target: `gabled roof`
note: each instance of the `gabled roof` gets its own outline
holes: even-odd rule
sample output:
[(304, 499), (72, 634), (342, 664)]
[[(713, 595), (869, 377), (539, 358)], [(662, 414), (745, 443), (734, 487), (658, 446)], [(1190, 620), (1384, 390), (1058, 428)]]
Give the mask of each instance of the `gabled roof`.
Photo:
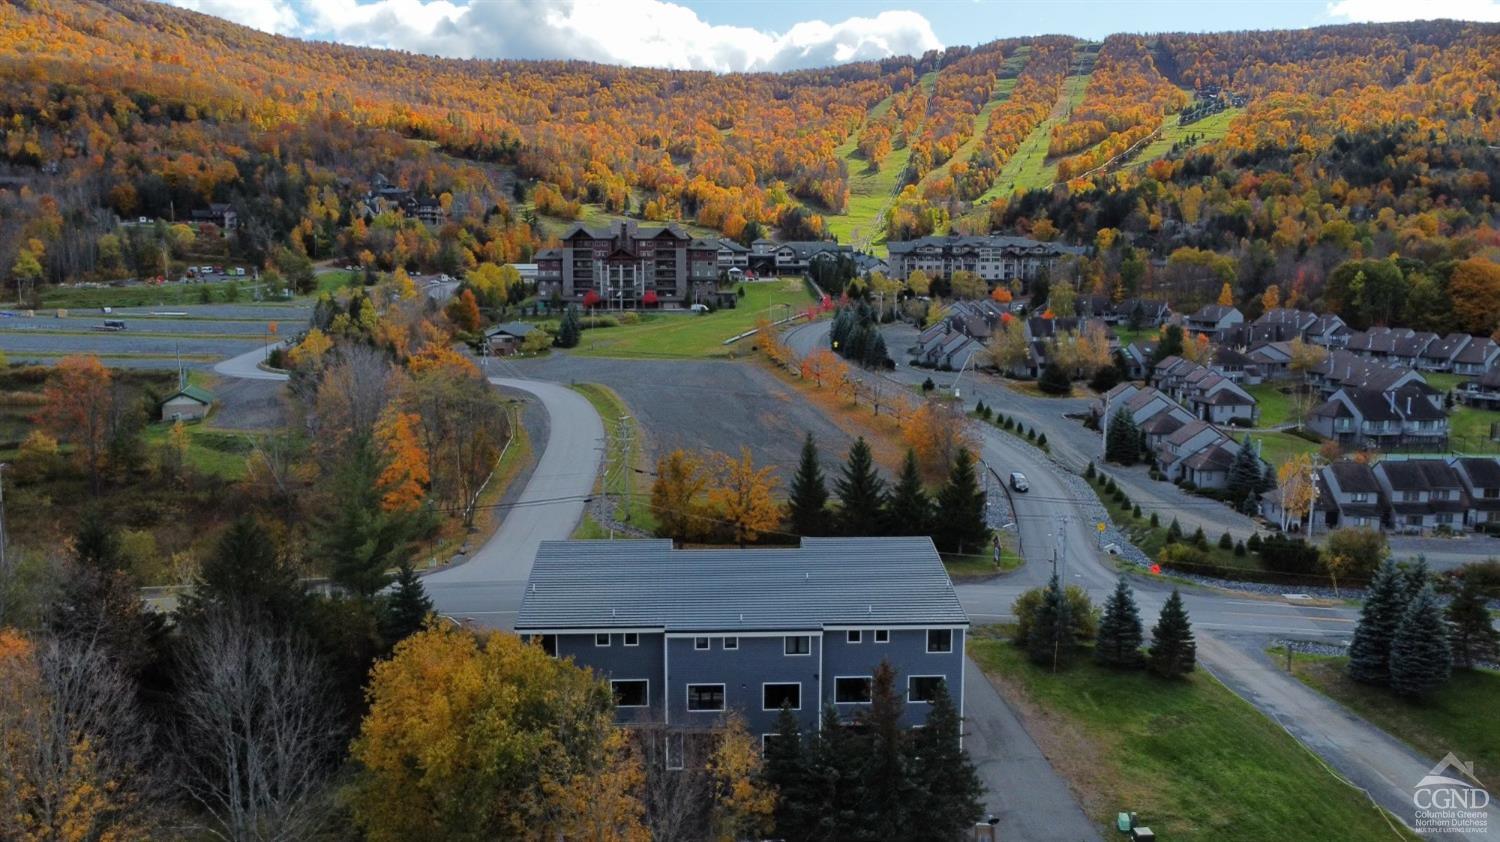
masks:
[(1452, 489), (1461, 487), (1462, 483), (1456, 471), (1441, 459), (1424, 459), (1394, 460), (1386, 459), (1377, 464), (1375, 470), (1383, 474), (1391, 488), (1396, 491), (1425, 491), (1445, 488)]
[(647, 628), (671, 631), (803, 631), (831, 625), (967, 625), (969, 621), (930, 538), (804, 538), (798, 548), (677, 550), (670, 541), (546, 541), (539, 547), (515, 626), (518, 631), (611, 628)]
[(1369, 464), (1348, 460), (1342, 460), (1331, 463), (1323, 469), (1332, 474), (1340, 490), (1351, 493), (1379, 493), (1381, 488), (1372, 468)]
[(1238, 313), (1237, 308), (1215, 304), (1204, 306), (1189, 316), (1190, 321), (1216, 323), (1231, 313)]
[(517, 321), (511, 321), (498, 324), (485, 331), (487, 337), (505, 334), (519, 338), (523, 338), (537, 329), (534, 325)]
[(197, 385), (188, 384), (183, 386), (163, 400), (163, 403), (179, 397), (186, 397), (207, 406), (211, 405), (215, 399), (213, 393)]
[(1457, 459), (1457, 466), (1469, 479), (1471, 485), (1475, 488), (1500, 488), (1500, 462), (1493, 458), (1471, 457)]

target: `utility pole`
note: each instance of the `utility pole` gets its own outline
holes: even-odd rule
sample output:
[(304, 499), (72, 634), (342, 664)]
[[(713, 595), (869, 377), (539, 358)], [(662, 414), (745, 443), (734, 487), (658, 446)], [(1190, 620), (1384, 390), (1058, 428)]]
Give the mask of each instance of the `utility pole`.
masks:
[(618, 432), (621, 441), (620, 452), (620, 473), (623, 489), (624, 501), (624, 512), (622, 520), (629, 523), (632, 503), (633, 470), (630, 457), (631, 451), (631, 437), (630, 416), (621, 415), (618, 420)]

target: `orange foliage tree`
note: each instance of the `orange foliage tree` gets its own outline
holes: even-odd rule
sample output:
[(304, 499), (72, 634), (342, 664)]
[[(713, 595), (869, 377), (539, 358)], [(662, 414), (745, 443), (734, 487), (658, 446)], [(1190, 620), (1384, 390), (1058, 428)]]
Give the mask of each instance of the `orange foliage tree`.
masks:
[(109, 419), (113, 406), (112, 376), (96, 356), (89, 355), (72, 355), (62, 358), (50, 373), (43, 391), (43, 405), (34, 420), (61, 440), (74, 445), (76, 457), (89, 475), (95, 494), (100, 490), (100, 478), (107, 450)]

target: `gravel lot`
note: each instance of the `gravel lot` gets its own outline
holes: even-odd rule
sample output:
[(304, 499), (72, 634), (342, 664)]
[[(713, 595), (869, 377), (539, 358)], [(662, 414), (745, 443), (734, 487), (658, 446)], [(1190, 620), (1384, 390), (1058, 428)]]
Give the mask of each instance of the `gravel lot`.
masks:
[(651, 459), (676, 448), (737, 453), (741, 445), (748, 446), (757, 465), (775, 465), (784, 486), (795, 470), (805, 432), (812, 431), (831, 480), (853, 440), (818, 410), (800, 399), (795, 391), (755, 365), (722, 361), (622, 360), (571, 357), (559, 352), (543, 358), (515, 361), (491, 360), (490, 373), (570, 383), (595, 382), (612, 388), (625, 401), (646, 432)]
[(218, 402), (211, 419), (212, 427), (239, 430), (273, 430), (286, 425), (289, 416), (283, 395), (286, 383), (279, 381), (217, 377), (210, 387)]

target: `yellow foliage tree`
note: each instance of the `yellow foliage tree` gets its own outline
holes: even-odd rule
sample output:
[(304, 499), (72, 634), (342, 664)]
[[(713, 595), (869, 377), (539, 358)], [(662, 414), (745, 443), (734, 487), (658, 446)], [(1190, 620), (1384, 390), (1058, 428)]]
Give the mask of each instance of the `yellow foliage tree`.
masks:
[(1278, 488), (1282, 513), (1281, 520), (1281, 527), (1284, 531), (1308, 516), (1318, 493), (1313, 477), (1313, 466), (1311, 456), (1305, 453), (1296, 455), (1286, 460), (1277, 468)]
[(292, 367), (301, 370), (316, 369), (333, 346), (332, 339), (318, 328), (311, 328), (301, 341), (287, 353), (287, 358)]
[(380, 507), (387, 512), (416, 512), (421, 506), (427, 485), (430, 481), (429, 458), (416, 432), (422, 420), (416, 413), (395, 411), (388, 407), (382, 414), (374, 429), (377, 450), (383, 455), (384, 464), (375, 484), (381, 495)]
[(774, 467), (756, 468), (748, 448), (742, 446), (739, 458), (735, 459), (723, 454), (718, 454), (715, 482), (707, 491), (707, 500), (715, 518), (732, 530), (735, 543), (742, 547), (747, 543), (758, 540), (762, 533), (775, 528), (780, 523), (781, 509), (772, 495), (778, 483)]
[(609, 686), (590, 672), (505, 632), (479, 636), (435, 622), (398, 645), (392, 657), (375, 665), (368, 690), (369, 708), (350, 753), (360, 768), (348, 794), (354, 820), (372, 842), (435, 838), (508, 839), (547, 842), (557, 839), (611, 839), (646, 842), (637, 792), (641, 777), (616, 725)]
[(1261, 298), (1263, 310), (1267, 312), (1276, 309), (1280, 306), (1280, 287), (1276, 284), (1271, 284), (1264, 291)]
[(708, 481), (698, 458), (684, 450), (678, 449), (658, 459), (651, 495), (651, 507), (657, 522), (657, 535), (685, 542), (702, 533), (705, 521), (700, 496)]
[(726, 720), (708, 763), (708, 771), (713, 788), (712, 832), (716, 841), (727, 842), (743, 839), (760, 839), (769, 830), (776, 803), (776, 793), (763, 783), (761, 753), (755, 739), (749, 734), (741, 717), (732, 713)]
[(1232, 288), (1230, 283), (1226, 281), (1222, 286), (1217, 303), (1222, 306), (1229, 307), (1234, 306), (1234, 298)]

